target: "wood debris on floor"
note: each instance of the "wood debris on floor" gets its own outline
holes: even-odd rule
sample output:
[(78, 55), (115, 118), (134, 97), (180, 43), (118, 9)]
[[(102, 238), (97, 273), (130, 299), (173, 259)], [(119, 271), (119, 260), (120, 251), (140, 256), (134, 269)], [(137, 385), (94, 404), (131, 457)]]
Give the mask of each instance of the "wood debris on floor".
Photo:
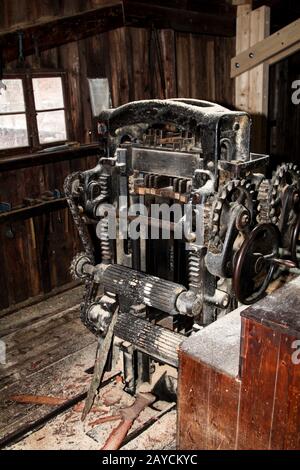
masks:
[[(119, 414), (120, 409), (133, 404), (134, 398), (123, 391), (123, 384), (114, 380), (102, 389), (97, 398), (96, 407), (98, 411), (89, 414), (85, 421), (81, 422), (81, 407), (76, 406), (65, 411), (49, 421), (41, 428), (27, 436), (18, 442), (6, 447), (8, 449), (23, 450), (36, 449), (41, 450), (58, 449), (75, 450), (79, 449), (94, 450), (100, 450), (119, 421), (110, 421), (99, 424), (94, 424), (98, 419)], [(161, 414), (161, 408), (166, 410), (171, 409), (171, 404), (163, 402), (157, 402), (157, 409), (149, 407), (144, 410), (134, 424), (124, 444), (121, 449), (158, 449), (174, 447), (176, 428), (176, 412), (173, 404), (173, 409), (165, 414), (157, 421), (153, 418)], [(142, 430), (149, 421), (154, 424), (136, 435), (137, 430)]]
[[(85, 397), (91, 380), (96, 350), (96, 339), (82, 324), (79, 318), (79, 305), (82, 294), (82, 286), (76, 288), (10, 315), (0, 318), (0, 329), (7, 352), (7, 363), (0, 367), (0, 445), (6, 449), (90, 449), (100, 450), (120, 421), (113, 417), (120, 417), (121, 409), (131, 406), (134, 402), (134, 398), (124, 391), (124, 387), (118, 369), (104, 375), (105, 384), (100, 390), (93, 407), (86, 420), (82, 423), (81, 418)], [(134, 422), (122, 445), (124, 449), (151, 449), (174, 448), (176, 427), (175, 403), (157, 402), (151, 406), (147, 406)]]

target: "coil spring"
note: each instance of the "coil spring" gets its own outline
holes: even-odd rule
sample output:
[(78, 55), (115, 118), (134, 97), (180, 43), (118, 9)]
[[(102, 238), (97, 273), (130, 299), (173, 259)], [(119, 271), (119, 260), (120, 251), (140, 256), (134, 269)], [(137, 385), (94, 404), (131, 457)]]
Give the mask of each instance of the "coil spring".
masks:
[(188, 255), (188, 271), (189, 287), (191, 290), (196, 289), (196, 290), (200, 289), (201, 285), (201, 274), (200, 259), (199, 255), (195, 252), (194, 251), (190, 251)]

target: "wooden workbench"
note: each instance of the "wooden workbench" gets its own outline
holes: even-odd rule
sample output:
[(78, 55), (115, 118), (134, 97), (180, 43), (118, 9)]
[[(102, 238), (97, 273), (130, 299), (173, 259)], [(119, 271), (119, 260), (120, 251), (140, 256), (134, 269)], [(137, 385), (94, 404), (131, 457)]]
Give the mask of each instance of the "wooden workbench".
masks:
[(181, 345), (179, 357), (178, 447), (182, 449), (300, 449), (300, 278), (298, 277), (253, 306), (232, 312), (188, 339)]

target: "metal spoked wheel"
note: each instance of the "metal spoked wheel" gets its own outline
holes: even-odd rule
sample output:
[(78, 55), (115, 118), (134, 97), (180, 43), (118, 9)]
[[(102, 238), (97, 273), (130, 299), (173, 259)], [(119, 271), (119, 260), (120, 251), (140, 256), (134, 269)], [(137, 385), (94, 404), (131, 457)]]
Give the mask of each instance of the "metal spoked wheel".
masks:
[(238, 301), (244, 304), (249, 305), (264, 297), (269, 284), (271, 280), (276, 266), (274, 262), (277, 258), (280, 244), (280, 233), (277, 227), (273, 224), (265, 223), (255, 227), (243, 244), (240, 250), (238, 251), (234, 261), (233, 284), (234, 291)]
[(299, 269), (299, 264), (300, 258), (299, 254), (300, 242), (299, 237), (300, 239), (300, 216), (299, 216), (296, 224), (292, 233), (291, 244), (290, 253), (291, 251), (291, 258), (296, 264)]

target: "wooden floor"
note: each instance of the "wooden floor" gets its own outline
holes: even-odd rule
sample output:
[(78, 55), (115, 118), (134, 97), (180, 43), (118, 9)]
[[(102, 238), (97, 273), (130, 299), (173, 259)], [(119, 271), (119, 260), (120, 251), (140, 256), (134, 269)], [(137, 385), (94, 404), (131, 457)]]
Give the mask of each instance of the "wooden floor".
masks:
[[(130, 405), (134, 399), (123, 391), (123, 383), (118, 370), (106, 375), (104, 385), (98, 397), (99, 411), (88, 417), (84, 424), (80, 419), (82, 406), (91, 378), (95, 356), (96, 346), (95, 338), (82, 324), (79, 318), (79, 306), (82, 296), (82, 286), (68, 291), (32, 306), (0, 318), (0, 335), (6, 346), (6, 365), (0, 365), (0, 444), (2, 448), (29, 449), (100, 449), (116, 423), (107, 423), (96, 426), (92, 423), (100, 417), (116, 413), (121, 407)], [(175, 405), (159, 401), (151, 408), (147, 408), (136, 422), (123, 448), (138, 448), (151, 449), (174, 448), (176, 421)], [(14, 403), (9, 397), (22, 394), (50, 396), (66, 399), (63, 404), (52, 406)], [(161, 436), (157, 439), (158, 429)]]

